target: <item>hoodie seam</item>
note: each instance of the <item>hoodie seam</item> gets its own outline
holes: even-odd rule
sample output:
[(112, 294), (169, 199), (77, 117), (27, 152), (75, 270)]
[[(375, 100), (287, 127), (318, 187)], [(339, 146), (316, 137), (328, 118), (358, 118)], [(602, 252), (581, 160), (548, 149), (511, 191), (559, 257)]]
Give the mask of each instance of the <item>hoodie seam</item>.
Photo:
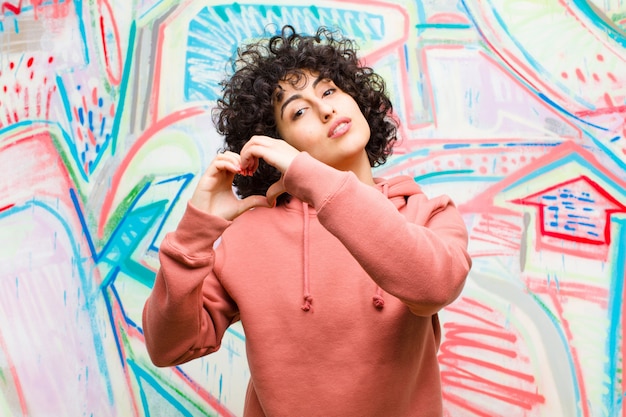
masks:
[(350, 180), (351, 176), (350, 174), (346, 174), (342, 180), (335, 189), (332, 193), (326, 195), (321, 201), (319, 209), (316, 208), (316, 211), (319, 213), (330, 203), (341, 190), (345, 189)]

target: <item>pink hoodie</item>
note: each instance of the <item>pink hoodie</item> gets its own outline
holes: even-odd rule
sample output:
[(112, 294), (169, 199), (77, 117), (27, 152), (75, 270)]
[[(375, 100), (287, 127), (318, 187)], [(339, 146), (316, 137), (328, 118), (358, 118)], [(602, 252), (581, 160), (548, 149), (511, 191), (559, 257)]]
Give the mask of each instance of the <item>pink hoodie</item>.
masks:
[(428, 199), (409, 176), (377, 181), (375, 188), (360, 182), (353, 173), (336, 170), (301, 152), (284, 176), (286, 189), (294, 198), (284, 206), (252, 209), (231, 222), (203, 213), (189, 204), (176, 230), (165, 237), (160, 250), (161, 268), (144, 310), (143, 323), (147, 350), (156, 366), (173, 366), (216, 351), (229, 324), (241, 319), (246, 335), (247, 356), (251, 374), (244, 413), (244, 417), (377, 417), (442, 416), (442, 402), (437, 352), (441, 338), (437, 312), (458, 297), (471, 266), (465, 224), (448, 196)]

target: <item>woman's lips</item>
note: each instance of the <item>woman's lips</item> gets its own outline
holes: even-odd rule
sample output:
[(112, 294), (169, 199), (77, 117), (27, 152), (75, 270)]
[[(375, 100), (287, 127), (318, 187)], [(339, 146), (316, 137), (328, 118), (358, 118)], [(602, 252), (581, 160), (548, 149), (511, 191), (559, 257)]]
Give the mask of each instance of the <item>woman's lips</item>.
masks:
[(332, 124), (328, 132), (328, 137), (332, 139), (333, 138), (337, 138), (343, 135), (348, 132), (351, 126), (351, 119), (347, 118), (339, 118)]

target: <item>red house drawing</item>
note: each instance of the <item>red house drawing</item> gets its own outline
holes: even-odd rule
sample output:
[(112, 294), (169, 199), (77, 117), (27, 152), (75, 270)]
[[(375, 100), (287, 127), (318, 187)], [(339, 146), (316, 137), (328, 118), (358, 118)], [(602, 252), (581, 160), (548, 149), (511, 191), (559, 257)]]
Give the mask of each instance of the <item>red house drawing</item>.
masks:
[(512, 202), (519, 204), (537, 206), (538, 210), (538, 227), (540, 235), (594, 245), (607, 245), (611, 243), (610, 228), (610, 216), (617, 212), (626, 212), (626, 206), (619, 202), (597, 183), (586, 176), (582, 174), (580, 177), (569, 180)]
[(536, 207), (537, 211), (532, 217), (535, 223), (535, 250), (540, 251), (544, 249), (602, 261), (607, 259), (611, 242), (611, 217), (616, 213), (626, 213), (626, 182), (600, 162), (591, 152), (572, 142), (565, 142), (532, 164), (521, 169), (466, 203), (460, 208), (465, 212), (486, 215), (521, 215), (514, 207), (518, 205)]

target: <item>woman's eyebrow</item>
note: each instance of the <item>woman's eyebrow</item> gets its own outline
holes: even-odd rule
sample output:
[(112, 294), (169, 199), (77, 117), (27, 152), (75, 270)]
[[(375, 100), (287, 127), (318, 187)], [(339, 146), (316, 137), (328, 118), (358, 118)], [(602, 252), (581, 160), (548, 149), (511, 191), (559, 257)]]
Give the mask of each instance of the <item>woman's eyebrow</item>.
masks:
[(284, 109), (289, 103), (302, 97), (302, 95), (300, 94), (293, 94), (295, 95), (291, 95), (281, 106), (280, 113), (281, 120), (283, 117)]
[[(291, 96), (281, 105), (280, 114), (281, 120), (283, 117), (284, 109), (289, 103), (302, 97), (302, 95), (300, 94), (295, 94)], [(329, 79), (320, 75), (313, 81), (312, 86), (314, 88), (322, 81)], [(280, 103), (280, 101), (284, 95), (284, 92), (281, 87), (281, 91), (276, 94), (276, 98)]]

